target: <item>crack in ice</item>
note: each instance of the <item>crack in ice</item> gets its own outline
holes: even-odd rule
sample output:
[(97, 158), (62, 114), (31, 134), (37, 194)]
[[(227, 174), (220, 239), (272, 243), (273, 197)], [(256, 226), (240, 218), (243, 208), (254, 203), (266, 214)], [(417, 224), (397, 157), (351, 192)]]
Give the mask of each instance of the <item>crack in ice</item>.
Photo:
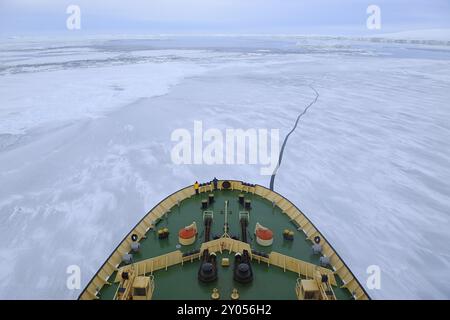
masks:
[(290, 135), (295, 131), (302, 116), (307, 112), (309, 108), (317, 102), (319, 95), (318, 91), (313, 87), (310, 84), (309, 87), (314, 91), (316, 96), (315, 96), (314, 100), (309, 103), (304, 109), (302, 113), (299, 114), (293, 127), (290, 131), (286, 136), (283, 142), (279, 156), (278, 163), (271, 176), (270, 185), (270, 190), (274, 190), (274, 186), (275, 178), (282, 161), (284, 150)]

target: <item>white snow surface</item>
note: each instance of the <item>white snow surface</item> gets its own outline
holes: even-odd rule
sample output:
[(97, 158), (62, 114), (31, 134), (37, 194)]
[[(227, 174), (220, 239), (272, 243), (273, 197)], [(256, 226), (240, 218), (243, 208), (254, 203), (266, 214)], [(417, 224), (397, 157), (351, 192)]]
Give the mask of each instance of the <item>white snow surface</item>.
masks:
[[(74, 299), (126, 234), (146, 212), (169, 194), (196, 181), (209, 181), (213, 177), (242, 180), (268, 186), (270, 176), (260, 176), (259, 165), (175, 165), (169, 156), (173, 145), (169, 135), (179, 127), (192, 131), (194, 120), (202, 120), (205, 128), (253, 128), (280, 129), (282, 137), (291, 129), (297, 116), (314, 97), (311, 85), (319, 92), (319, 97), (290, 137), (275, 183), (275, 189), (292, 201), (308, 216), (334, 247), (363, 285), (368, 277), (367, 268), (374, 264), (381, 268), (381, 289), (367, 291), (373, 299), (450, 299), (450, 76), (450, 48), (443, 46), (435, 49), (419, 44), (394, 44), (296, 38), (176, 38), (170, 39), (125, 39), (62, 43), (12, 42), (3, 46), (0, 52), (0, 280), (0, 298)], [(82, 288), (70, 291), (66, 285), (69, 265), (79, 265), (82, 273)]]

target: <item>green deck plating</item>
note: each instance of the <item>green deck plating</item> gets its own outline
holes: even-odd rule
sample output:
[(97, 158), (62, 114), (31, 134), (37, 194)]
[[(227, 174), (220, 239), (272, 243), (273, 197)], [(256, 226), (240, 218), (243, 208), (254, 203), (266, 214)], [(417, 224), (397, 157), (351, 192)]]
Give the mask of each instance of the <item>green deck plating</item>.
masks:
[[(214, 283), (205, 284), (200, 282), (196, 276), (201, 262), (197, 260), (172, 266), (165, 270), (159, 270), (152, 273), (156, 282), (152, 299), (210, 299), (213, 288), (218, 288), (221, 299), (229, 299), (233, 288), (237, 288), (241, 299), (297, 299), (295, 288), (298, 274), (275, 266), (253, 260), (252, 265), (255, 280), (248, 284), (241, 284), (233, 281), (233, 267), (234, 253), (225, 252), (217, 252), (218, 279)], [(241, 239), (241, 231), (239, 223), (239, 212), (244, 210), (238, 201), (238, 197), (242, 192), (238, 190), (215, 190), (186, 198), (173, 207), (157, 221), (154, 229), (148, 231), (145, 238), (140, 239), (140, 252), (133, 254), (133, 263), (179, 250), (184, 253), (199, 249), (204, 239), (203, 210), (201, 206), (202, 200), (207, 199), (209, 193), (213, 193), (216, 201), (207, 208), (214, 213), (211, 233), (211, 237), (223, 235), (225, 218), (225, 201), (228, 201), (228, 213), (229, 235)], [(269, 254), (273, 251), (319, 265), (320, 255), (313, 254), (311, 247), (313, 243), (307, 239), (302, 230), (298, 231), (297, 227), (281, 209), (270, 201), (256, 194), (243, 192), (245, 199), (251, 201), (248, 230), (248, 242), (253, 250)], [(179, 247), (178, 232), (181, 228), (189, 225), (195, 221), (199, 231), (196, 240), (192, 245)], [(257, 244), (254, 232), (257, 222), (273, 231), (274, 235), (273, 245), (267, 247), (263, 247)], [(113, 299), (118, 287), (118, 282), (113, 282), (118, 272), (114, 272), (108, 280), (112, 284), (105, 284), (96, 295), (101, 299)], [(347, 288), (340, 288), (343, 283), (339, 276), (335, 274), (338, 286), (332, 287), (337, 299), (351, 299), (354, 297)], [(170, 233), (168, 239), (159, 239), (157, 233), (160, 228), (168, 228)], [(284, 229), (294, 230), (294, 240), (290, 241), (283, 238)], [(220, 262), (223, 257), (230, 258), (231, 266), (222, 268)]]

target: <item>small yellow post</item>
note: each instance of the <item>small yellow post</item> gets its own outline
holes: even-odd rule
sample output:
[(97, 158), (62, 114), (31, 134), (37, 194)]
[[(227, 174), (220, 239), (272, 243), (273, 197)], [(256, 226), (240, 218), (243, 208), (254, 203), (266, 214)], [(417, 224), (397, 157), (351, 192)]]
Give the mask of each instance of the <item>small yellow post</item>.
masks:
[(232, 291), (231, 295), (231, 299), (234, 300), (238, 300), (240, 296), (239, 295), (238, 291), (235, 287)]
[(216, 288), (214, 288), (212, 294), (211, 293), (211, 298), (214, 300), (218, 300), (220, 298), (220, 294), (218, 289)]

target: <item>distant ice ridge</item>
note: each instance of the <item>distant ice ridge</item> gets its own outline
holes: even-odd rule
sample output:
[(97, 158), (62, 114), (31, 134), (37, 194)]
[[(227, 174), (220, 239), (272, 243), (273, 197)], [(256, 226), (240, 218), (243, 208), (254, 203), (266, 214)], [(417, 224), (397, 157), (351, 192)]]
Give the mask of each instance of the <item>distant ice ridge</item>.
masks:
[[(358, 36), (352, 36), (320, 35), (299, 35), (298, 38), (306, 39), (329, 40), (348, 40), (369, 42), (376, 43), (389, 43), (404, 44), (450, 46), (450, 29), (427, 29), (423, 30), (415, 30), (390, 33), (379, 33), (371, 35), (369, 34)], [(285, 37), (289, 37), (287, 34)]]
[(380, 34), (380, 37), (388, 39), (401, 39), (409, 41), (412, 40), (435, 41), (450, 42), (450, 29), (424, 29), (422, 30), (414, 30), (406, 31), (391, 33)]

